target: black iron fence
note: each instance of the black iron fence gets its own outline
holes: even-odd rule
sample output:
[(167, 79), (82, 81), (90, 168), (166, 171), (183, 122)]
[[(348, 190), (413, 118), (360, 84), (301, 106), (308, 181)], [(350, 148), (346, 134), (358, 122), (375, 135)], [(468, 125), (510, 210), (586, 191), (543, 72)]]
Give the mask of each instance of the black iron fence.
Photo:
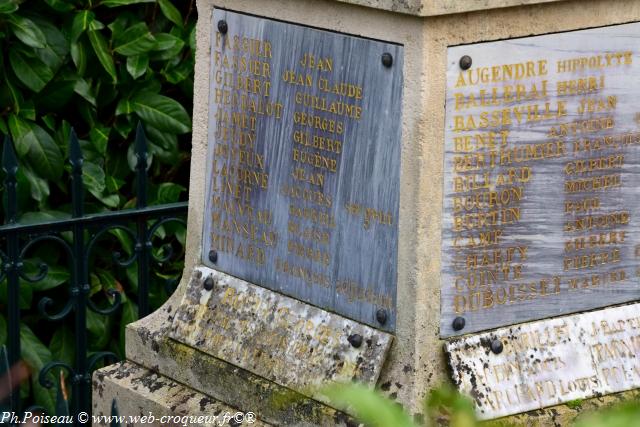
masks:
[[(11, 138), (5, 137), (2, 155), (2, 168), (5, 174), (4, 183), (5, 224), (0, 227), (0, 256), (2, 263), (0, 282), (6, 281), (7, 290), (6, 301), (7, 328), (5, 357), (0, 351), (0, 372), (5, 371), (5, 380), (9, 374), (9, 367), (14, 366), (22, 359), (21, 346), (21, 321), (20, 288), (44, 280), (50, 271), (46, 262), (39, 262), (35, 272), (26, 270), (25, 265), (35, 247), (45, 242), (56, 245), (68, 261), (70, 274), (66, 292), (57, 292), (55, 297), (45, 296), (38, 301), (38, 316), (48, 322), (51, 328), (56, 328), (56, 322), (70, 318), (73, 327), (75, 351), (72, 363), (56, 360), (46, 363), (36, 374), (40, 385), (48, 389), (57, 388), (56, 412), (63, 412), (66, 405), (71, 416), (83, 412), (91, 413), (91, 375), (98, 365), (118, 359), (114, 353), (106, 351), (90, 352), (87, 346), (87, 315), (88, 311), (111, 317), (121, 308), (122, 296), (118, 289), (110, 289), (102, 301), (96, 302), (90, 293), (90, 260), (98, 242), (114, 230), (127, 236), (134, 248), (129, 255), (113, 250), (111, 257), (115, 265), (125, 268), (137, 263), (137, 294), (138, 316), (143, 317), (150, 312), (149, 289), (151, 268), (169, 261), (173, 255), (172, 246), (164, 242), (160, 248), (153, 245), (159, 240), (156, 233), (168, 223), (178, 222), (186, 226), (187, 202), (147, 206), (147, 187), (148, 147), (142, 126), (138, 125), (135, 143), (136, 169), (135, 175), (136, 199), (135, 208), (86, 214), (84, 210), (83, 157), (77, 137), (72, 130), (69, 141), (71, 213), (68, 217), (32, 222), (20, 222), (17, 209), (17, 177), (19, 166)], [(24, 408), (19, 386), (11, 391), (3, 406), (18, 414), (32, 408)]]

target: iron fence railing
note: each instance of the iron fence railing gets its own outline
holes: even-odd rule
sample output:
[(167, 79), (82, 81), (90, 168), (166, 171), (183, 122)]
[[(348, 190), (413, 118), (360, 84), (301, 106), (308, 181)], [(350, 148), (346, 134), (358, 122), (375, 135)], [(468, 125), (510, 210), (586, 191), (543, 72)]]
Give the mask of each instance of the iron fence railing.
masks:
[[(54, 302), (48, 295), (38, 302), (38, 314), (48, 321), (55, 322), (71, 317), (74, 331), (75, 356), (73, 364), (57, 361), (50, 361), (37, 372), (39, 383), (46, 388), (58, 387), (58, 397), (66, 393), (64, 388), (52, 373), (63, 372), (71, 391), (68, 412), (74, 416), (81, 412), (91, 413), (91, 374), (98, 364), (117, 359), (115, 353), (103, 351), (90, 354), (87, 347), (87, 311), (111, 316), (120, 308), (122, 297), (115, 288), (109, 291), (109, 306), (96, 304), (90, 296), (90, 258), (97, 242), (111, 231), (118, 230), (130, 237), (135, 249), (125, 260), (119, 252), (112, 252), (113, 262), (125, 269), (137, 262), (137, 289), (138, 317), (143, 317), (150, 312), (149, 297), (150, 269), (152, 265), (168, 262), (172, 255), (171, 246), (154, 252), (154, 237), (160, 228), (171, 222), (179, 222), (186, 226), (187, 202), (147, 206), (148, 148), (142, 125), (138, 125), (135, 143), (136, 169), (136, 208), (87, 214), (84, 210), (83, 157), (78, 139), (72, 129), (69, 139), (71, 213), (67, 218), (24, 223), (19, 220), (17, 205), (17, 177), (19, 166), (13, 144), (9, 137), (5, 137), (2, 155), (2, 168), (5, 174), (4, 182), (5, 224), (0, 227), (0, 256), (2, 263), (0, 282), (7, 280), (7, 342), (6, 367), (0, 366), (0, 373), (22, 360), (20, 330), (21, 326), (20, 287), (43, 280), (47, 276), (49, 267), (46, 263), (40, 263), (38, 273), (31, 274), (24, 270), (24, 262), (33, 247), (45, 241), (57, 245), (69, 261), (70, 277), (67, 295), (61, 295), (61, 301)], [(26, 410), (21, 402), (19, 388), (14, 388), (3, 406), (15, 413), (20, 413)]]

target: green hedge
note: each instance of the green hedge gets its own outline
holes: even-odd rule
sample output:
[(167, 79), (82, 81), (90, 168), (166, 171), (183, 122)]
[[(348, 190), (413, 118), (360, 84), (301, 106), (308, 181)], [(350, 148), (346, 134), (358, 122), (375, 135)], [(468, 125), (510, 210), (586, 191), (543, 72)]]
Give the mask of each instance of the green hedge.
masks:
[[(20, 164), (18, 176), (19, 214), (24, 221), (68, 216), (70, 209), (68, 150), (68, 137), (72, 127), (76, 130), (84, 156), (83, 175), (86, 191), (85, 212), (124, 209), (135, 206), (133, 137), (137, 123), (142, 122), (149, 140), (150, 158), (148, 204), (167, 203), (185, 199), (188, 180), (193, 87), (195, 4), (194, 0), (0, 0), (0, 133), (12, 136)], [(40, 262), (49, 264), (49, 275), (37, 284), (21, 283), (20, 298), (23, 320), (21, 337), (24, 357), (34, 370), (51, 360), (61, 360), (73, 364), (73, 318), (54, 324), (44, 322), (35, 306), (46, 295), (57, 301), (66, 298), (69, 278), (68, 261), (58, 248), (44, 244), (31, 251), (25, 265), (28, 271), (36, 271)], [(107, 290), (115, 288), (125, 293), (122, 311), (110, 317), (88, 312), (89, 351), (111, 350), (123, 356), (123, 326), (136, 317), (137, 265), (124, 269), (115, 266), (112, 259), (113, 250), (132, 254), (132, 242), (122, 233), (114, 232), (98, 246), (90, 264), (92, 300), (109, 304)], [(179, 248), (173, 261), (152, 272), (151, 305), (154, 309), (167, 298), (166, 282), (181, 273), (185, 229), (176, 225), (166, 225), (159, 230), (157, 240), (172, 241)], [(33, 380), (21, 389), (26, 402), (52, 407), (52, 395)], [(6, 318), (0, 315), (0, 344), (6, 340)], [(6, 282), (0, 284), (0, 305), (7, 303)]]

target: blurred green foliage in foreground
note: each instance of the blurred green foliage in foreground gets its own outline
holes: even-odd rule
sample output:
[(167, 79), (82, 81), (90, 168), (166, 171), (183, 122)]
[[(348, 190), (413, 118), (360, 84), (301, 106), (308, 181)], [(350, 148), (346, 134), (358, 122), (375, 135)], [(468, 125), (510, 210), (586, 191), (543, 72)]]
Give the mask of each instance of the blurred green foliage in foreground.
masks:
[[(475, 416), (473, 402), (449, 386), (442, 386), (431, 391), (424, 403), (424, 416), (418, 417), (413, 417), (398, 403), (384, 396), (378, 391), (356, 384), (337, 384), (322, 389), (321, 394), (327, 397), (333, 406), (344, 409), (349, 408), (349, 412), (355, 415), (358, 420), (369, 427), (429, 427), (438, 426), (461, 427), (473, 427), (478, 426), (503, 427), (516, 426), (516, 424), (501, 420), (479, 422)], [(631, 401), (605, 408), (596, 412), (586, 411), (570, 424), (574, 427), (627, 427), (640, 426), (640, 402)]]

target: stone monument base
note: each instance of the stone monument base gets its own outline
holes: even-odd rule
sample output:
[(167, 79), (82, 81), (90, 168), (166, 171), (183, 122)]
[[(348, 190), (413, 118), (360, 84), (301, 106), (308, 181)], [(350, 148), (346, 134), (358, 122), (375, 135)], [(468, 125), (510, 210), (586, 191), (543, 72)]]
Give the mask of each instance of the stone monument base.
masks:
[[(358, 424), (346, 414), (308, 397), (170, 338), (170, 330), (184, 291), (179, 288), (166, 304), (154, 313), (128, 326), (126, 330), (126, 349), (128, 361), (96, 371), (93, 378), (94, 415), (111, 414), (111, 396), (115, 397), (121, 415), (136, 415), (150, 411), (164, 414), (167, 408), (176, 408), (167, 415), (191, 414), (202, 414), (198, 406), (176, 406), (177, 399), (161, 392), (169, 383), (179, 388), (180, 396), (195, 395), (210, 402), (213, 408), (228, 408), (232, 413), (238, 411), (255, 413), (261, 422), (277, 425), (306, 426), (350, 426)], [(223, 403), (231, 402), (233, 406)]]
[[(185, 422), (192, 426), (207, 426), (244, 419), (247, 415), (234, 408), (178, 383), (164, 376), (130, 362), (123, 362), (95, 371), (93, 384), (94, 393), (93, 406), (93, 417), (105, 417), (100, 420), (94, 420), (94, 425), (112, 425), (110, 417), (116, 415), (112, 409), (112, 401), (116, 399), (118, 411), (117, 416), (122, 416), (120, 425), (150, 425), (154, 426), (171, 425), (180, 425)], [(251, 425), (263, 427), (272, 425), (258, 420)], [(248, 415), (252, 419), (253, 414)]]

